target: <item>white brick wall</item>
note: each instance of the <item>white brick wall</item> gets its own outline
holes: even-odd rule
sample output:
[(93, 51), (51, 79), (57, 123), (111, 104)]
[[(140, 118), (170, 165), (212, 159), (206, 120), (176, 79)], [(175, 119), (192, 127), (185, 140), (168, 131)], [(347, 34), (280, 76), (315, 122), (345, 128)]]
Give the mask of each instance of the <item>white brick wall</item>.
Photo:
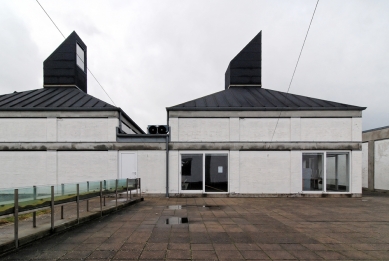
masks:
[(0, 142), (69, 142), (76, 142), (83, 141), (87, 142), (110, 141), (116, 141), (116, 128), (119, 124), (118, 118), (0, 118)]
[(368, 143), (366, 142), (364, 143), (362, 143), (362, 187), (367, 188), (368, 188)]
[(242, 141), (256, 141), (258, 142), (275, 141), (362, 141), (361, 131), (362, 125), (362, 118), (280, 118), (277, 125), (277, 118), (170, 118), (169, 123), (171, 127), (171, 140), (184, 142), (186, 141), (193, 142)]
[(389, 190), (389, 140), (387, 139), (385, 140), (375, 141), (374, 150), (375, 155), (374, 158), (375, 163), (374, 168), (375, 175), (374, 182), (374, 188), (376, 189)]
[(166, 151), (138, 151), (138, 176), (142, 181), (142, 192), (149, 193), (166, 193)]

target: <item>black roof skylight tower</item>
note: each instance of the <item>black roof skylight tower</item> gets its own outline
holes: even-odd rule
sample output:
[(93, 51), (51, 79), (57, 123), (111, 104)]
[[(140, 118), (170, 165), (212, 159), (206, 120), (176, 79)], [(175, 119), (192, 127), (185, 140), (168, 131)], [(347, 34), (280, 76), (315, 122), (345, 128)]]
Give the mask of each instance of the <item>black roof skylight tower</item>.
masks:
[(62, 43), (44, 62), (44, 87), (77, 87), (86, 93), (87, 93), (87, 47), (74, 30)]
[(231, 61), (230, 61), (230, 62), (225, 74), (225, 89), (236, 86), (256, 86), (261, 87), (261, 30)]

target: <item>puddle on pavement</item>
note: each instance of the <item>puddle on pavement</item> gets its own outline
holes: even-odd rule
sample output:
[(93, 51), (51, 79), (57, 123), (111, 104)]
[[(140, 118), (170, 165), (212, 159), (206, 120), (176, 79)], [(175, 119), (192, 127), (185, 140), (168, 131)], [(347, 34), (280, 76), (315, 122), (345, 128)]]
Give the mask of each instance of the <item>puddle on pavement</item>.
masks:
[(220, 206), (214, 205), (169, 205), (171, 206), (167, 206), (167, 208), (172, 210), (183, 209), (187, 207), (198, 207), (204, 209), (221, 209)]
[(181, 209), (185, 206), (179, 205), (171, 205), (166, 208), (170, 209)]
[(166, 220), (166, 224), (173, 224), (171, 225), (178, 224), (183, 224), (188, 223), (188, 218), (184, 217), (180, 218), (182, 217), (170, 217), (172, 218), (167, 218)]

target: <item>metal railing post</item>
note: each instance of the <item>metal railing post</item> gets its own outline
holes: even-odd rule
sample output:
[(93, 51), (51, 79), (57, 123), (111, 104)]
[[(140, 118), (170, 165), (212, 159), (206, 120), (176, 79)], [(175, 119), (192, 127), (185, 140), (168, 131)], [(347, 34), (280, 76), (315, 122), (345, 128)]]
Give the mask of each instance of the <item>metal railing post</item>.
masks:
[(18, 215), (18, 189), (15, 189), (14, 192), (14, 233), (15, 247), (18, 248)]
[(117, 211), (118, 203), (118, 179), (116, 179), (115, 189), (115, 193), (116, 205), (116, 209)]
[[(89, 200), (86, 201), (87, 208), (87, 212), (89, 212)], [(89, 181), (87, 181), (87, 193), (89, 193)]]
[[(37, 187), (35, 186), (33, 186), (33, 200), (35, 201), (37, 198)], [(33, 228), (36, 228), (36, 211), (34, 211), (33, 214)]]
[(55, 230), (54, 229), (54, 186), (51, 186), (51, 231)]
[(138, 184), (140, 195), (140, 199), (142, 197), (141, 186), (141, 180), (139, 177), (138, 180), (139, 181)]
[(129, 198), (129, 196), (128, 198), (129, 192), (128, 193), (129, 187), (129, 180), (127, 177), (126, 182), (126, 190), (127, 202)]
[(77, 209), (77, 223), (79, 223), (79, 184), (77, 184), (76, 187), (77, 197), (76, 195)]
[(100, 209), (101, 217), (103, 213), (102, 210), (102, 181), (100, 181)]
[[(104, 190), (106, 190), (106, 180), (104, 180)], [(106, 206), (106, 204), (105, 195), (103, 199), (104, 199), (104, 206)]]
[[(61, 184), (61, 194), (63, 197), (65, 192), (64, 185), (65, 184)], [(64, 207), (62, 204), (61, 209), (61, 219), (64, 219)]]

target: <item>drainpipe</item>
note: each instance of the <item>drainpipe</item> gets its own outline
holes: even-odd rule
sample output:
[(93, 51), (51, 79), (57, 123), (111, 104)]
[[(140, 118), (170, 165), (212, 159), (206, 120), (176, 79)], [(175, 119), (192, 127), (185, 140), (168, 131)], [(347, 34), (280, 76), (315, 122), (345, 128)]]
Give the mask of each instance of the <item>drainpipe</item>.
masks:
[(166, 196), (168, 199), (169, 195), (169, 144), (170, 134), (169, 117), (169, 113), (167, 110), (167, 125), (169, 129), (169, 133), (166, 137)]

